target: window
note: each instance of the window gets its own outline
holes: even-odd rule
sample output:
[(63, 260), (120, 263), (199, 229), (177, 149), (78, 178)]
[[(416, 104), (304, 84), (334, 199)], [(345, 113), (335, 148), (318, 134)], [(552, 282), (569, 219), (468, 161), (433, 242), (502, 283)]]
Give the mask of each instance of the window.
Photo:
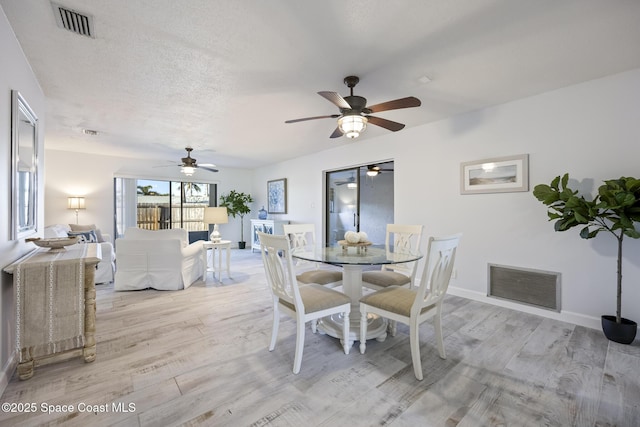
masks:
[(184, 228), (191, 234), (198, 232), (208, 233), (209, 225), (203, 223), (204, 208), (210, 206), (216, 206), (216, 184), (121, 178), (115, 178), (115, 228), (117, 237), (122, 237), (127, 227), (138, 227), (143, 229), (154, 230), (174, 228)]

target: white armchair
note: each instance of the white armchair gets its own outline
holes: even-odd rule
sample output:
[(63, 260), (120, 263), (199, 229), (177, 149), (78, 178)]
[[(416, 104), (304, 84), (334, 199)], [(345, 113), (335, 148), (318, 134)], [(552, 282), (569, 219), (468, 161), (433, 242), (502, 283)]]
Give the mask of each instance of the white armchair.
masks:
[[(111, 241), (111, 236), (101, 232), (99, 235), (102, 241), (97, 241), (101, 248), (101, 261), (97, 264), (94, 281), (96, 284), (105, 283), (109, 283), (114, 280), (115, 266), (115, 253), (113, 245)], [(62, 224), (56, 224), (45, 227), (44, 232), (44, 238), (50, 238), (67, 237), (71, 229), (68, 225)]]
[(124, 238), (116, 239), (116, 256), (118, 260), (118, 267), (115, 275), (114, 290), (119, 291), (125, 291), (151, 288), (159, 290), (176, 290), (185, 289), (204, 275), (206, 264), (202, 249), (202, 240), (189, 244), (187, 231), (183, 229), (172, 229), (152, 231), (135, 228), (129, 228), (125, 231)]

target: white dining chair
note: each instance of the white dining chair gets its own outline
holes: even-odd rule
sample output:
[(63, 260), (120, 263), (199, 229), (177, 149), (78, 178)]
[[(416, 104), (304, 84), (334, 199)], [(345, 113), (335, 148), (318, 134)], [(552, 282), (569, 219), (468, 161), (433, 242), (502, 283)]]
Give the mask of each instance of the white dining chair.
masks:
[[(295, 264), (297, 272), (306, 267), (311, 267), (311, 269), (297, 273), (296, 277), (299, 282), (303, 284), (308, 284), (315, 283), (332, 288), (337, 287), (342, 285), (343, 275), (341, 271), (325, 269), (320, 269), (320, 263), (296, 259)], [(315, 228), (314, 224), (283, 224), (283, 233), (289, 237), (292, 249), (308, 247), (313, 248), (316, 242), (315, 235)], [(311, 328), (313, 333), (317, 333), (317, 320), (311, 321)]]
[[(378, 290), (391, 286), (414, 286), (418, 265), (418, 261), (404, 263), (382, 265), (381, 270), (369, 271), (363, 272), (362, 277), (363, 286), (371, 289)], [(413, 225), (387, 224), (386, 230), (385, 247), (389, 252), (396, 252), (400, 253), (405, 252), (415, 253), (420, 251), (423, 229), (423, 225)]]
[[(294, 272), (290, 243), (288, 237), (284, 235), (272, 235), (259, 232), (262, 258), (268, 283), (272, 292), (273, 304), (273, 323), (269, 351), (274, 351), (276, 342), (281, 311), (295, 319), (297, 324), (296, 344), (293, 371), (294, 375), (300, 372), (304, 343), (306, 322), (335, 314), (342, 314), (344, 319), (343, 337), (350, 337), (349, 316), (351, 309), (351, 301), (348, 296), (335, 290), (317, 284), (299, 285)], [(342, 339), (344, 353), (349, 354), (349, 339)]]
[[(337, 270), (321, 269), (320, 264), (301, 260), (297, 260), (295, 267), (299, 271), (306, 266), (310, 266), (312, 269), (300, 272), (296, 276), (299, 282), (306, 284), (314, 283), (331, 287), (336, 287), (342, 285), (342, 272)], [(316, 244), (314, 224), (283, 224), (283, 231), (290, 239), (292, 249), (304, 247), (312, 247)]]
[[(409, 333), (411, 354), (415, 377), (419, 380), (424, 379), (421, 364), (419, 336), (419, 325), (433, 317), (438, 350), (441, 358), (445, 360), (446, 356), (443, 340), (441, 320), (442, 302), (447, 291), (453, 269), (457, 249), (462, 234), (447, 237), (435, 238), (431, 237), (428, 244), (427, 258), (420, 285), (417, 289), (393, 286), (374, 292), (360, 299), (360, 310), (362, 319), (366, 319), (369, 313), (409, 325)], [(364, 355), (366, 348), (367, 322), (361, 322), (360, 331), (360, 352)]]

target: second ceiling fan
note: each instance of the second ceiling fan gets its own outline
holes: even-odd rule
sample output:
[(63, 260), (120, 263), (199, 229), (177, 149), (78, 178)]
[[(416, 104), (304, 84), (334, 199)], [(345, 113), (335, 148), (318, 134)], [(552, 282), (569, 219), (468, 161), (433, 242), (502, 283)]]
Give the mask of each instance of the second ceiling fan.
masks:
[(381, 103), (370, 106), (366, 105), (367, 101), (364, 97), (353, 95), (353, 89), (359, 81), (359, 78), (355, 76), (349, 76), (344, 79), (344, 83), (350, 88), (350, 96), (344, 97), (335, 92), (325, 91), (317, 92), (322, 96), (331, 102), (339, 108), (340, 114), (310, 117), (285, 121), (285, 123), (294, 123), (311, 120), (327, 118), (338, 118), (338, 126), (330, 136), (330, 138), (336, 138), (344, 135), (348, 138), (356, 138), (363, 132), (368, 123), (379, 126), (394, 132), (403, 129), (405, 125), (397, 122), (370, 115), (370, 114), (379, 112), (421, 106), (421, 101), (414, 97), (407, 97)]
[(215, 164), (198, 164), (195, 158), (191, 158), (192, 147), (184, 147), (187, 153), (186, 157), (181, 158), (181, 163), (173, 165), (165, 165), (157, 166), (155, 167), (177, 166), (181, 168), (181, 172), (187, 176), (192, 176), (196, 169), (201, 169), (206, 170), (210, 172), (219, 172)]
[(394, 169), (390, 169), (382, 168), (378, 165), (376, 164), (372, 164), (367, 166), (367, 170), (366, 175), (371, 177), (375, 177), (376, 176), (382, 172), (390, 171), (394, 171)]

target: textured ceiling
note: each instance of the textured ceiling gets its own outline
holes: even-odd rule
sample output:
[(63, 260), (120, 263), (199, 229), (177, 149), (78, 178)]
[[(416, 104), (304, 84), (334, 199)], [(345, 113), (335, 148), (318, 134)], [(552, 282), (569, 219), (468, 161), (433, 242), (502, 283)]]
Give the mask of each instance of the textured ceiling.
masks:
[[(361, 77), (354, 94), (366, 97), (369, 105), (408, 96), (421, 98), (422, 107), (381, 113), (376, 115), (413, 126), (635, 68), (640, 68), (640, 1), (624, 0), (369, 0), (281, 1), (217, 0), (61, 0), (57, 3), (94, 16), (95, 38), (79, 36), (56, 26), (51, 4), (45, 0), (0, 0), (1, 5), (47, 97), (45, 144), (47, 148), (167, 161), (182, 156), (186, 145), (194, 147), (194, 158), (223, 167), (254, 167), (351, 143), (346, 138), (328, 139), (336, 125), (333, 118), (285, 125), (284, 120), (338, 113), (337, 108), (315, 93), (324, 90), (349, 95), (342, 78), (351, 74)], [(370, 125), (360, 139), (366, 140), (390, 133), (386, 130)], [(98, 136), (83, 135), (82, 129), (98, 130)], [(419, 80), (425, 75), (433, 81), (425, 85)]]

